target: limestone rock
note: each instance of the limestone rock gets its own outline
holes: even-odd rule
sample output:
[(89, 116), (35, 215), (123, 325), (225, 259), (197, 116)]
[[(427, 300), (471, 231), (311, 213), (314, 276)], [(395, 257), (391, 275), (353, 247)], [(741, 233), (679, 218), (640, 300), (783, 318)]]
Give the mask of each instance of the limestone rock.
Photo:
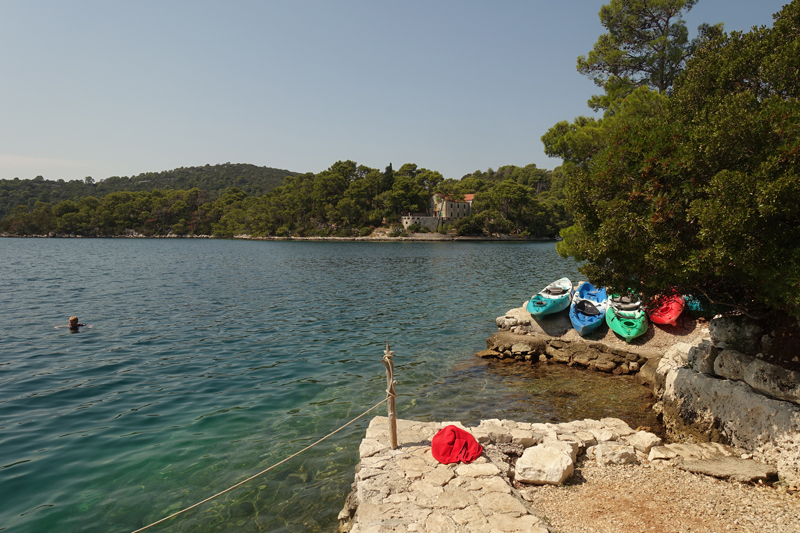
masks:
[(718, 348), (712, 344), (710, 340), (703, 340), (697, 345), (693, 347), (689, 352), (687, 360), (687, 364), (697, 372), (712, 375), (714, 374), (714, 363), (718, 353)]
[(557, 349), (552, 344), (546, 348), (546, 354), (552, 358), (555, 362), (564, 363), (568, 363), (571, 361), (571, 357), (570, 353), (566, 350)]
[(608, 373), (613, 371), (616, 368), (617, 364), (609, 358), (609, 354), (603, 354), (602, 356), (590, 362), (589, 368), (592, 369)]
[(599, 444), (594, 447), (594, 455), (597, 463), (601, 465), (614, 464), (637, 464), (638, 460), (633, 446), (629, 446), (614, 444)]
[(485, 358), (495, 358), (500, 357), (501, 353), (494, 350), (492, 350), (486, 349), (488, 350), (483, 350), (474, 354), (478, 357)]
[(685, 368), (672, 370), (667, 378), (663, 401), (663, 416), (668, 435), (675, 440), (698, 439), (728, 442), (732, 445), (750, 452), (759, 461), (776, 465), (781, 478), (789, 483), (800, 483), (800, 407), (793, 403), (769, 398), (758, 393), (745, 383), (710, 377)]
[[(655, 390), (657, 387), (657, 369), (660, 363), (661, 357), (656, 357), (647, 360), (647, 361), (641, 368), (635, 377), (636, 382), (642, 385), (647, 386)], [(663, 390), (663, 383), (662, 388)]]
[(655, 446), (662, 446), (662, 439), (652, 433), (644, 431), (637, 431), (635, 434), (625, 437), (625, 441), (639, 451), (646, 455), (650, 453), (651, 449)]
[(655, 446), (651, 448), (648, 457), (648, 461), (661, 460), (667, 460), (672, 459), (678, 456), (676, 452), (664, 446)]
[(531, 351), (530, 347), (527, 343), (519, 342), (512, 345), (511, 350), (512, 354), (526, 354)]
[(709, 331), (713, 344), (720, 348), (730, 348), (745, 353), (755, 354), (760, 350), (761, 338), (764, 333), (763, 329), (758, 322), (743, 315), (739, 316), (722, 317), (713, 319), (709, 324)]
[(521, 445), (526, 448), (533, 446), (542, 440), (542, 435), (529, 431), (518, 429), (511, 430), (512, 443)]
[(731, 349), (725, 349), (720, 351), (714, 362), (714, 374), (728, 379), (740, 381), (744, 380), (744, 373), (746, 368), (755, 358)]
[(542, 443), (542, 445), (559, 451), (570, 457), (573, 462), (576, 460), (579, 449), (579, 443), (572, 441), (549, 440)]
[(766, 465), (755, 461), (731, 457), (719, 457), (714, 459), (705, 459), (681, 462), (676, 465), (683, 470), (723, 479), (728, 479), (745, 483), (750, 482), (777, 480), (777, 470), (774, 466)]
[(537, 445), (526, 450), (516, 463), (515, 479), (521, 483), (542, 484), (558, 484), (562, 483), (571, 476), (574, 470), (574, 463), (568, 455), (557, 449), (546, 445)]
[(754, 389), (776, 399), (785, 400), (800, 404), (800, 372), (791, 371), (756, 358), (744, 369), (744, 381)]

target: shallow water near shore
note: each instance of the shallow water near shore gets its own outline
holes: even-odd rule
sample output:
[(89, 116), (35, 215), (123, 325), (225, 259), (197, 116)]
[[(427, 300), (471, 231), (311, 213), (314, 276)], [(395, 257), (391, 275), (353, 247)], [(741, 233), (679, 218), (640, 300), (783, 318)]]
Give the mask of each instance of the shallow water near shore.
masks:
[[(399, 417), (423, 420), (459, 420), (468, 425), (488, 417), (538, 422), (621, 416), (633, 425), (648, 425), (642, 391), (631, 379), (591, 373), (554, 365), (537, 368), (476, 359), (498, 316), (561, 276), (579, 279), (573, 262), (559, 258), (551, 243), (334, 243), (192, 240), (0, 239), (0, 306), (8, 323), (0, 348), (0, 531), (129, 532), (212, 495), (307, 446), (382, 400), (385, 395), (385, 372), (380, 360), (386, 339), (395, 351)], [(332, 531), (352, 479), (359, 444), (371, 414), (315, 448), (242, 487), (153, 529), (159, 531)], [(93, 327), (76, 332), (55, 328), (73, 314)], [(385, 405), (372, 413), (385, 415)]]

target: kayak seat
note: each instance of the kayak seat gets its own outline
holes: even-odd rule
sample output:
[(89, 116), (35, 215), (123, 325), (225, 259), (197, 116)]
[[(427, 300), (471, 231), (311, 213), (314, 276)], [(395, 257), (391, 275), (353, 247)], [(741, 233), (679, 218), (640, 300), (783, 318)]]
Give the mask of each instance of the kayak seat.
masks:
[(587, 300), (580, 300), (575, 306), (576, 311), (583, 314), (590, 316), (596, 316), (602, 314), (600, 310), (597, 307)]
[(641, 308), (641, 301), (638, 297), (631, 295), (626, 295), (612, 299), (612, 306), (620, 310), (625, 311), (630, 311), (637, 310)]
[(553, 288), (547, 287), (544, 292), (549, 295), (562, 295), (567, 293), (567, 290), (562, 288), (554, 287)]

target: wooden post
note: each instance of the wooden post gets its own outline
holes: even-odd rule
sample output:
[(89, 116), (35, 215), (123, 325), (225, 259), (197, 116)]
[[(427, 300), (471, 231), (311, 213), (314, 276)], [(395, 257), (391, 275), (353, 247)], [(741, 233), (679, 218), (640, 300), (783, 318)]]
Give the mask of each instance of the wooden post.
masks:
[(395, 407), (395, 400), (396, 396), (395, 387), (397, 383), (393, 378), (393, 363), (392, 359), (394, 352), (390, 350), (388, 339), (382, 360), (386, 368), (387, 382), (388, 414), (389, 422), (390, 445), (392, 450), (397, 449), (398, 445), (397, 432), (397, 421)]

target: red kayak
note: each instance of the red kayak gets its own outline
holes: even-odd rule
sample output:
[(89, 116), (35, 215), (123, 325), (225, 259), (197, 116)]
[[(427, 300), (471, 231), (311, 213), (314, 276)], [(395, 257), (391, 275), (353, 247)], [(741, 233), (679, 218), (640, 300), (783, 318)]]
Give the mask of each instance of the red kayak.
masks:
[(651, 321), (658, 324), (677, 326), (676, 321), (683, 311), (685, 307), (685, 302), (683, 297), (679, 295), (663, 296), (657, 298), (651, 305), (655, 306), (647, 311)]

